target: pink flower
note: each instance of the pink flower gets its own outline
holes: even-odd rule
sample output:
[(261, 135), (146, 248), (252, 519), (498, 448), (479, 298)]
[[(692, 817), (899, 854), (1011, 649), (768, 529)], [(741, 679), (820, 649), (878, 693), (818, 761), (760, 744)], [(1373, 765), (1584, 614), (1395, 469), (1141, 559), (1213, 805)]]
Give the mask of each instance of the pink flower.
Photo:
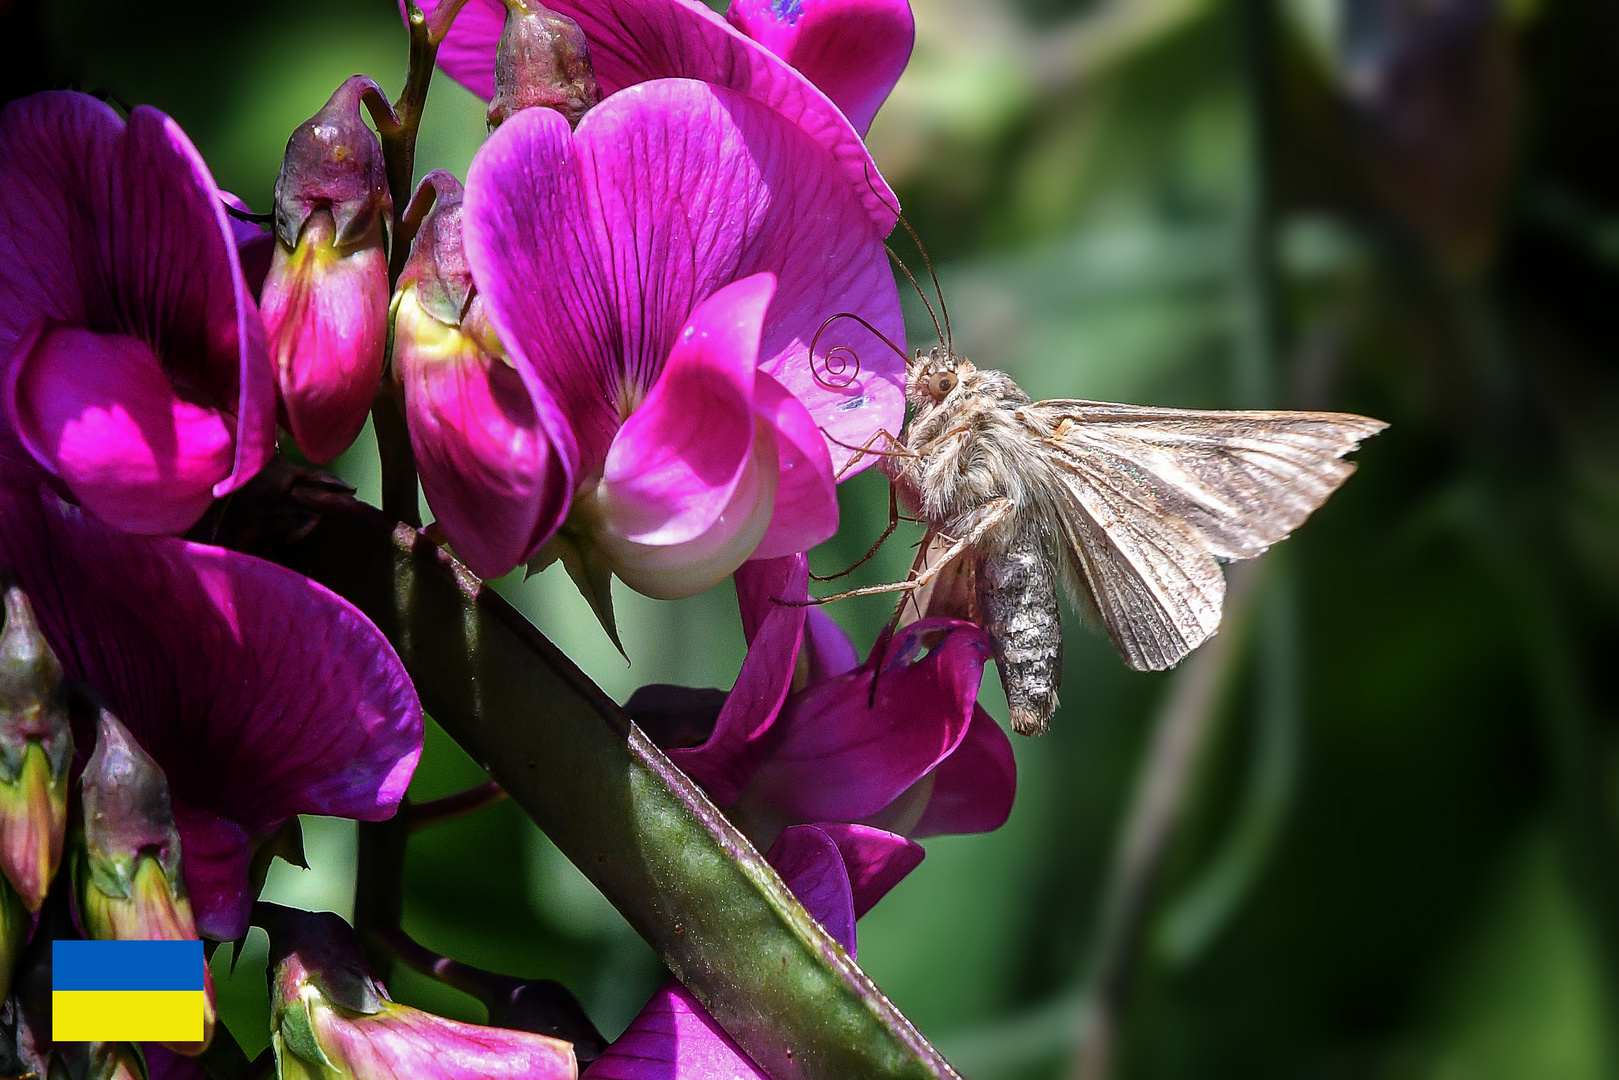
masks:
[[(610, 571), (649, 596), (686, 596), (712, 585), (750, 557), (768, 558), (806, 549), (836, 531), (833, 459), (827, 436), (856, 445), (901, 419), (900, 364), (865, 331), (845, 321), (820, 346), (855, 344), (866, 366), (846, 387), (826, 384), (824, 351), (813, 372), (807, 346), (829, 315), (854, 311), (894, 338), (902, 331), (897, 295), (877, 228), (830, 158), (797, 126), (740, 94), (687, 80), (659, 80), (621, 91), (585, 115), (576, 132), (548, 108), (520, 111), (495, 131), (472, 165), (459, 215), (478, 313), (467, 307), (454, 348), (467, 375), (424, 380), (412, 417), (454, 418), (467, 437), (442, 441), (441, 491), (465, 473), (480, 496), (433, 503), (451, 542), (487, 576), (527, 559), (562, 526), (550, 555)], [(468, 341), (491, 360), (468, 356)]]
[[(795, 823), (860, 822), (912, 837), (990, 831), (1005, 823), (1015, 794), (1015, 766), (1008, 737), (975, 701), (990, 646), (981, 629), (961, 621), (933, 618), (912, 623), (890, 638), (881, 638), (863, 665), (846, 637), (822, 612), (775, 603), (776, 598), (801, 600), (806, 596), (807, 574), (802, 555), (786, 559), (748, 564), (736, 576), (749, 650), (735, 687), (717, 707), (712, 692), (665, 686), (643, 687), (625, 704), (632, 717), (762, 845)], [(793, 680), (801, 660), (805, 675)]]
[[(257, 847), (297, 814), (323, 814), (379, 821), (394, 814), (421, 752), (423, 723), (419, 702), (402, 665), (382, 634), (351, 605), (297, 573), (255, 558), (203, 545), (119, 533), (51, 495), (0, 491), (0, 566), (12, 570), (65, 674), (98, 694), (165, 774), (183, 852), (183, 875), (200, 933), (222, 941), (245, 933), (252, 899), (248, 866)], [(79, 769), (96, 743), (91, 716), (73, 732)]]
[(135, 533), (181, 532), (195, 522), (212, 499), (234, 490), (260, 469), (274, 449), (275, 390), (259, 316), (245, 283), (221, 195), (199, 155), (174, 122), (152, 108), (136, 108), (126, 124), (110, 107), (86, 95), (53, 91), (14, 101), (0, 110), (0, 337), (0, 391), (5, 417), (0, 453), (8, 479), (26, 480), (30, 465), (104, 520)]

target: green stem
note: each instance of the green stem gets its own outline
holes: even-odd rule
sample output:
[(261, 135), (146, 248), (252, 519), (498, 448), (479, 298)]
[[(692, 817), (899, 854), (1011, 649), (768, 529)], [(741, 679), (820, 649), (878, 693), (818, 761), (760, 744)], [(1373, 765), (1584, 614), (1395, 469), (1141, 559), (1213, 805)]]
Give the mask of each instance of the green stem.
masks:
[(280, 554), (283, 562), (351, 600), (389, 637), (415, 682), (426, 710), (497, 781), (628, 920), (740, 1045), (776, 1078), (946, 1078), (957, 1074), (806, 911), (750, 843), (589, 678), (506, 602), (426, 538), (346, 496), (310, 490), (299, 496), (322, 516), (313, 531)]
[(353, 926), (374, 969), (386, 981), (391, 977), (394, 954), (379, 938), (379, 932), (400, 925), (402, 915), (404, 863), (410, 833), (411, 805), (406, 799), (392, 818), (382, 822), (359, 822)]
[(440, 798), (411, 805), (409, 816), (409, 829), (413, 832), (462, 817), (504, 800), (507, 796), (504, 790), (494, 781), (487, 781), (464, 791)]

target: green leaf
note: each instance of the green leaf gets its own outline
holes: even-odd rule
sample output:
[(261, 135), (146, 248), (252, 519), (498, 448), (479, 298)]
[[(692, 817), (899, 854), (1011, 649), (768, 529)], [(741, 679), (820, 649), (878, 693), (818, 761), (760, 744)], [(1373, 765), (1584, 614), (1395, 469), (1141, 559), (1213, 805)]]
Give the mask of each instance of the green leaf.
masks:
[(346, 496), (310, 491), (302, 500), (323, 513), (318, 527), (279, 554), (280, 560), (350, 599), (388, 635), (414, 679), (426, 709), (492, 776), (617, 908), (746, 1051), (778, 1080), (789, 1078), (940, 1078), (957, 1076), (950, 1066), (803, 908), (751, 844), (576, 666), (496, 593), (417, 532)]

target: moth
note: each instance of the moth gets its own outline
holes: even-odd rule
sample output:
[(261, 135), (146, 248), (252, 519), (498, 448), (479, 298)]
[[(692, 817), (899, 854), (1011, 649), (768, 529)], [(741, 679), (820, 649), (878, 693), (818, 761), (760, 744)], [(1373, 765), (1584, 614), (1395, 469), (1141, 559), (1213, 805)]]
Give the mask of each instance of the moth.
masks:
[[(903, 591), (922, 613), (959, 615), (979, 624), (988, 634), (1017, 733), (1044, 734), (1058, 703), (1063, 639), (1057, 592), (1062, 585), (1103, 624), (1125, 661), (1136, 670), (1169, 669), (1214, 634), (1220, 622), (1226, 584), (1221, 563), (1255, 558), (1298, 527), (1355, 469), (1343, 456), (1387, 425), (1371, 418), (1335, 412), (1186, 410), (1080, 400), (1034, 401), (1004, 372), (979, 367), (944, 344), (907, 359), (906, 393), (911, 419), (887, 448), (861, 448), (880, 455), (894, 494), (927, 528), (916, 565), (907, 580), (839, 595)], [(898, 513), (891, 499), (890, 533)]]

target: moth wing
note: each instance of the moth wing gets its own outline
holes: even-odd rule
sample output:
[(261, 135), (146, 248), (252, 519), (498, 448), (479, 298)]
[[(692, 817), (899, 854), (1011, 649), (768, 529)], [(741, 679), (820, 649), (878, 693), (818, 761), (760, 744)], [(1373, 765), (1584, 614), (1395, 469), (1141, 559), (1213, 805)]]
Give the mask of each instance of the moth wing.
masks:
[(1214, 633), (1220, 618), (1225, 582), (1217, 561), (1256, 557), (1301, 524), (1355, 469), (1341, 457), (1387, 425), (1364, 417), (1338, 413), (1175, 410), (1085, 401), (1048, 401), (1025, 407), (1018, 412), (1048, 452), (1071, 576), (1083, 583), (1126, 661), (1140, 670), (1170, 667)]

